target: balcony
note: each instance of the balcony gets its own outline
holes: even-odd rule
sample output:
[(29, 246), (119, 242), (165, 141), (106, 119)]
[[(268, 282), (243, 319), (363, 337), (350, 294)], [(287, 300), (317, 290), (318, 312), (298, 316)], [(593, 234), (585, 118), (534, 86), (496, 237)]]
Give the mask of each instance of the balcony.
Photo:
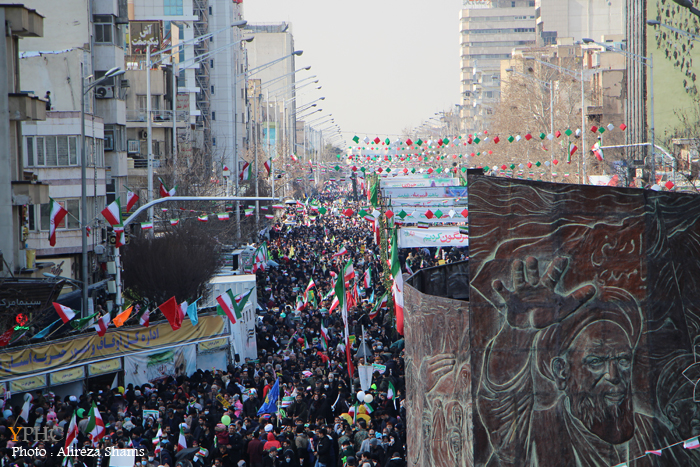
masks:
[[(157, 127), (165, 126), (170, 127), (172, 126), (172, 110), (151, 110), (152, 118), (152, 124)], [(147, 120), (147, 110), (127, 110), (126, 121), (129, 123), (143, 122), (145, 128)], [(178, 126), (185, 126), (189, 119), (189, 111), (175, 111)], [(139, 127), (142, 125), (129, 125), (129, 127)]]
[(12, 181), (12, 205), (16, 206), (42, 204), (49, 203), (49, 185), (33, 181)]
[(27, 37), (43, 37), (43, 21), (44, 17), (32, 9), (28, 9), (22, 5), (16, 4), (14, 5), (11, 4), (7, 5), (3, 5), (5, 12), (5, 21), (12, 25), (12, 34), (16, 36)]
[(11, 121), (46, 121), (46, 101), (36, 96), (26, 93), (9, 93), (9, 113)]

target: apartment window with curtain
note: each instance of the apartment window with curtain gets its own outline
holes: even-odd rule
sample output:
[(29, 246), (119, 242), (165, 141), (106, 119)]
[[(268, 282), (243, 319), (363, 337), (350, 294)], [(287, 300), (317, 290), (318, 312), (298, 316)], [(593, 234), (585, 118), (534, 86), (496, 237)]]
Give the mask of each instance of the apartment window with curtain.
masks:
[(79, 136), (62, 135), (64, 136), (57, 136), (25, 137), (26, 157), (26, 167), (64, 167), (77, 166), (79, 162), (78, 156), (79, 150)]

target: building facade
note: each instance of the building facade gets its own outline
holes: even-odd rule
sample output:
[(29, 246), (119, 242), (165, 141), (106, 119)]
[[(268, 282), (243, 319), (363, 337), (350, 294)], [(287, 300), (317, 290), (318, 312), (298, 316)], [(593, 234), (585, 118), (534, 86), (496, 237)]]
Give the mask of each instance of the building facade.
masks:
[(500, 61), (510, 58), (514, 47), (521, 47), (535, 44), (535, 0), (517, 0), (473, 1), (465, 0), (460, 19), (461, 55), (461, 108), (462, 131), (466, 133), (475, 133), (488, 129), (493, 108), (500, 100)]
[(584, 38), (599, 40), (605, 35), (617, 35), (624, 34), (625, 28), (625, 0), (536, 0), (537, 46), (556, 44), (558, 39), (570, 38), (577, 42)]
[(44, 34), (44, 17), (34, 10), (16, 3), (16, 5), (0, 5), (0, 29), (2, 33), (0, 44), (0, 63), (7, 64), (1, 71), (4, 75), (0, 80), (0, 216), (3, 220), (0, 224), (0, 277), (9, 277), (19, 274), (31, 272), (34, 268), (32, 255), (26, 252), (26, 240), (28, 233), (28, 212), (30, 207), (49, 202), (48, 186), (39, 183), (32, 173), (25, 170), (22, 145), (22, 122), (44, 120), (46, 116), (46, 103), (29, 92), (22, 92), (19, 53), (20, 39), (31, 37), (38, 38)]

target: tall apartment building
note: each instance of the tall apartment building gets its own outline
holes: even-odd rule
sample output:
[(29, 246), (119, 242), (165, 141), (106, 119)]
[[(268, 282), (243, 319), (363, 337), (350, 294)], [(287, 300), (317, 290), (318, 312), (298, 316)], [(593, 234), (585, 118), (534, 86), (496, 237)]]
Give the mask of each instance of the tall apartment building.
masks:
[(0, 63), (4, 64), (0, 81), (0, 219), (0, 265), (0, 277), (10, 277), (23, 273), (34, 266), (25, 253), (28, 230), (28, 212), (29, 208), (49, 201), (48, 187), (36, 180), (32, 173), (25, 170), (22, 140), (22, 122), (44, 120), (46, 114), (45, 103), (29, 93), (22, 92), (24, 86), (21, 81), (18, 47), (21, 41), (29, 37), (41, 37), (44, 32), (43, 22), (45, 18), (33, 10), (18, 4), (12, 5), (0, 5), (0, 30), (2, 34), (0, 42)]
[(211, 50), (221, 50), (212, 56), (212, 66), (209, 71), (210, 115), (210, 124), (212, 140), (212, 155), (215, 162), (221, 162), (229, 168), (234, 176), (241, 170), (234, 169), (234, 155), (237, 147), (240, 155), (245, 146), (247, 121), (245, 75), (247, 57), (245, 43), (240, 42), (243, 38), (251, 35), (241, 29), (226, 27), (243, 19), (242, 6), (239, 1), (223, 0), (211, 0), (209, 7), (209, 28), (211, 32), (227, 29), (213, 36), (210, 45)]
[(46, 122), (24, 122), (22, 146), (24, 170), (38, 180), (49, 185), (49, 196), (64, 206), (70, 213), (58, 227), (56, 246), (48, 245), (48, 206), (46, 202), (27, 207), (26, 247), (36, 252), (37, 263), (62, 263), (63, 275), (79, 279), (82, 261), (81, 220), (85, 213), (91, 232), (88, 241), (88, 282), (95, 282), (101, 275), (99, 255), (104, 252), (100, 211), (117, 196), (127, 182), (126, 108), (124, 99), (128, 84), (123, 75), (106, 80), (85, 95), (85, 114), (87, 180), (86, 184), (87, 212), (83, 213), (81, 207), (81, 165), (82, 157), (80, 121), (81, 99), (88, 84), (102, 78), (109, 69), (124, 67), (124, 47), (128, 20), (126, 0), (105, 2), (97, 0), (67, 0), (60, 2), (27, 0), (27, 4), (37, 9), (45, 16), (43, 37), (34, 37), (20, 43), (22, 89), (43, 97), (48, 90), (52, 99)]
[[(209, 8), (207, 0), (129, 0), (129, 29), (127, 63), (129, 81), (134, 83), (127, 96), (128, 137), (130, 164), (130, 175), (134, 189), (144, 189), (147, 184), (147, 136), (146, 42), (151, 46), (152, 62), (156, 63), (151, 69), (151, 136), (155, 175), (160, 176), (160, 168), (173, 161), (176, 153), (178, 166), (188, 165), (193, 157), (207, 157), (211, 150), (211, 138), (209, 132), (209, 79), (210, 57), (203, 57), (211, 48), (210, 41), (193, 41), (197, 37), (209, 33)], [(177, 87), (172, 86), (172, 60), (177, 64)], [(157, 53), (182, 43), (174, 55), (170, 52)], [(173, 114), (177, 118), (173, 126)], [(173, 130), (177, 139), (173, 142)]]
[(535, 0), (509, 0), (477, 1), (465, 0), (460, 18), (461, 36), (461, 83), (462, 103), (461, 110), (462, 130), (467, 133), (474, 133), (488, 128), (493, 107), (500, 101), (500, 61), (510, 58), (514, 47), (535, 45)]
[[(251, 106), (257, 105), (265, 109), (265, 100), (277, 98), (277, 108), (279, 128), (278, 146), (284, 155), (296, 152), (298, 141), (295, 130), (296, 108), (302, 104), (296, 97), (295, 84), (296, 80), (295, 69), (295, 56), (290, 54), (295, 51), (291, 25), (287, 23), (263, 24), (247, 25), (244, 32), (255, 36), (254, 40), (246, 46), (248, 59), (248, 78), (260, 80), (260, 86), (255, 88), (259, 95), (248, 95), (248, 115), (253, 114), (250, 110)], [(256, 122), (248, 127), (248, 133), (263, 122)], [(284, 57), (288, 57), (270, 66), (265, 65)], [(270, 120), (274, 120), (274, 113), (270, 112)], [(249, 133), (248, 140), (249, 145), (253, 135)], [(258, 112), (259, 115), (266, 115), (266, 112)]]
[(569, 38), (576, 42), (584, 38), (591, 38), (598, 41), (604, 36), (625, 34), (625, 0), (535, 0), (537, 28), (537, 46), (556, 44), (558, 39)]

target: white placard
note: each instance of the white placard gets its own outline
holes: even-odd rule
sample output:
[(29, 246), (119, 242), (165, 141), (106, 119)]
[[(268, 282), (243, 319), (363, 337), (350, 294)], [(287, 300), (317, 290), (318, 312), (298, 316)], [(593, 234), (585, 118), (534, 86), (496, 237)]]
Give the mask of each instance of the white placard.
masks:
[(447, 227), (411, 228), (403, 227), (399, 229), (398, 238), (399, 248), (432, 247), (459, 246), (468, 246), (468, 236), (460, 233), (458, 227)]

